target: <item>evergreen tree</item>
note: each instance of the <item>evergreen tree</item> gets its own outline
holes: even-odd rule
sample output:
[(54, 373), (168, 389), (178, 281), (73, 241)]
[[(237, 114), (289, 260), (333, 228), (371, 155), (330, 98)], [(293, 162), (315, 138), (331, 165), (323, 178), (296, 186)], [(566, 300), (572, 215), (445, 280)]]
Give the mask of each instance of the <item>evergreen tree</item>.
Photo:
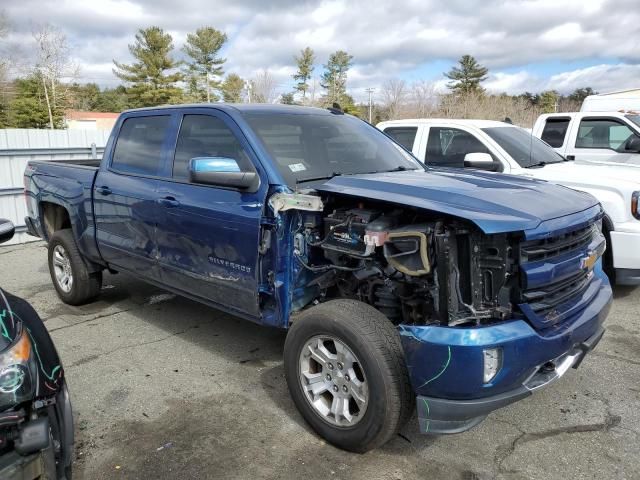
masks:
[(183, 50), (190, 58), (186, 71), (190, 94), (201, 97), (196, 100), (210, 102), (218, 99), (214, 92), (220, 88), (220, 79), (223, 74), (223, 64), (227, 60), (218, 56), (220, 50), (228, 38), (225, 33), (219, 31), (212, 27), (203, 27), (188, 35)]
[[(26, 78), (17, 79), (12, 83), (15, 90), (15, 98), (9, 103), (8, 120), (8, 124), (13, 128), (47, 128), (51, 126), (50, 123), (49, 111), (46, 103), (41, 80), (35, 74)], [(61, 128), (63, 123), (63, 109), (55, 107), (52, 111), (53, 128)]]
[(552, 113), (557, 112), (558, 102), (560, 97), (557, 91), (554, 90), (545, 91), (539, 94), (539, 99), (540, 97), (539, 103), (542, 113)]
[(293, 75), (293, 79), (297, 81), (295, 88), (295, 90), (302, 93), (302, 99), (304, 104), (309, 86), (308, 82), (311, 78), (314, 69), (313, 65), (315, 61), (315, 56), (314, 51), (309, 47), (304, 48), (306, 49), (301, 50), (300, 55), (294, 57), (298, 69), (296, 74)]
[(582, 103), (587, 96), (594, 95), (598, 93), (590, 87), (581, 88), (575, 89), (573, 93), (568, 96), (569, 100), (577, 102)]
[(156, 25), (148, 28), (139, 30), (135, 37), (135, 43), (128, 46), (129, 50), (137, 62), (128, 65), (113, 60), (115, 67), (113, 71), (116, 76), (128, 84), (127, 91), (131, 105), (135, 107), (154, 106), (163, 104), (178, 103), (182, 100), (182, 91), (175, 84), (183, 79), (183, 75), (175, 69), (180, 65), (171, 55), (173, 48), (172, 36)]
[(294, 93), (283, 93), (280, 98), (280, 103), (286, 105), (295, 105)]
[(448, 78), (453, 81), (447, 84), (448, 88), (459, 94), (465, 95), (473, 93), (481, 93), (484, 91), (480, 85), (487, 77), (488, 69), (479, 64), (472, 55), (463, 55), (458, 62), (459, 67), (452, 67), (452, 69), (444, 74)]
[(234, 73), (229, 73), (226, 77), (224, 81), (221, 85), (221, 90), (224, 102), (233, 103), (242, 103), (242, 95), (245, 83), (245, 81), (238, 75)]
[(349, 69), (352, 65), (353, 56), (342, 50), (338, 50), (330, 55), (327, 64), (323, 65), (325, 70), (322, 75), (321, 80), (321, 86), (327, 90), (326, 103), (330, 105), (343, 101), (346, 94), (346, 88), (347, 74)]

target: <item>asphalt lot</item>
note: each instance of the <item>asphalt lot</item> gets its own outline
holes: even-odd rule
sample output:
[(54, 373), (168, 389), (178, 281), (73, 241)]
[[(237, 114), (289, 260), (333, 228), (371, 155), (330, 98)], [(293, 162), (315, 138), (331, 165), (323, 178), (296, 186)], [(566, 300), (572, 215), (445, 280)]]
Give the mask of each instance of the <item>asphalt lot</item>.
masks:
[(578, 370), (571, 370), (559, 383), (521, 402), (493, 414), (478, 427), (464, 434), (444, 437), (421, 436), (415, 419), (387, 446), (364, 455), (348, 454), (325, 443), (306, 426), (289, 397), (283, 375), (282, 354), (285, 333), (261, 327), (168, 293), (124, 275), (106, 275), (102, 295), (95, 303), (80, 307), (69, 307), (58, 300), (49, 278), (43, 242), (25, 245), (0, 247), (1, 287), (30, 301), (46, 322), (64, 363), (76, 417), (76, 449), (75, 478), (214, 478), (237, 479), (257, 478), (336, 479), (546, 479), (632, 479), (640, 477), (640, 288), (618, 288), (604, 339)]

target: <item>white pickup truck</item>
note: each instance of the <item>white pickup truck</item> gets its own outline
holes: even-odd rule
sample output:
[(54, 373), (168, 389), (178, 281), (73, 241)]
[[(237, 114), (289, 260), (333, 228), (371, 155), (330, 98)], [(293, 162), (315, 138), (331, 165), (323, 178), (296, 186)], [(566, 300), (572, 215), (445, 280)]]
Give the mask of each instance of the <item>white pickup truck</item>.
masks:
[(613, 163), (640, 167), (640, 113), (604, 112), (573, 112), (541, 115), (537, 120), (532, 131), (533, 135), (542, 139), (567, 159), (608, 165)]
[(390, 121), (378, 124), (378, 128), (394, 139), (428, 165), (442, 167), (484, 169), (545, 180), (589, 193), (595, 196), (604, 207), (606, 214), (603, 224), (609, 247), (605, 257), (605, 269), (614, 282), (624, 285), (640, 285), (640, 211), (638, 205), (640, 194), (640, 169), (636, 167), (575, 162), (565, 159), (545, 143), (521, 128), (502, 122), (479, 120), (422, 119)]

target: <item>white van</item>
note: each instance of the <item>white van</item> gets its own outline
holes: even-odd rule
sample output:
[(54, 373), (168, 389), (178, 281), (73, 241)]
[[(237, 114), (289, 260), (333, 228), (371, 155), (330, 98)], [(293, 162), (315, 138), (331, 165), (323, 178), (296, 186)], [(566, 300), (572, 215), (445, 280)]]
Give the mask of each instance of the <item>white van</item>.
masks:
[(603, 224), (603, 230), (608, 241), (608, 248), (605, 254), (605, 265), (607, 272), (615, 283), (627, 285), (640, 285), (640, 212), (638, 204), (640, 196), (640, 169), (626, 166), (606, 165), (568, 161), (557, 153), (548, 145), (521, 128), (501, 122), (481, 120), (421, 119), (392, 121), (380, 123), (377, 127), (413, 153), (418, 158), (431, 166), (455, 168), (473, 168), (499, 172), (545, 180), (589, 193), (596, 197), (602, 205), (606, 214)]
[(627, 90), (587, 96), (584, 100), (580, 111), (585, 112), (640, 111), (640, 87), (639, 89)]

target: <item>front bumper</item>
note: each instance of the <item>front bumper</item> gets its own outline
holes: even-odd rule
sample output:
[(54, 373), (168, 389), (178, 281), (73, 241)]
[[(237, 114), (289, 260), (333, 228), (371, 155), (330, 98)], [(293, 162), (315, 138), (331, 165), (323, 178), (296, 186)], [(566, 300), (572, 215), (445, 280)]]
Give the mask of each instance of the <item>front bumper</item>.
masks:
[(594, 349), (601, 339), (605, 329), (601, 327), (596, 333), (569, 352), (552, 361), (538, 367), (530, 377), (518, 388), (496, 395), (484, 398), (468, 400), (453, 400), (423, 396), (417, 396), (417, 408), (421, 434), (450, 434), (463, 432), (479, 424), (490, 412), (516, 402), (531, 395), (533, 391), (548, 385), (562, 377), (569, 368), (578, 368), (587, 353)]

